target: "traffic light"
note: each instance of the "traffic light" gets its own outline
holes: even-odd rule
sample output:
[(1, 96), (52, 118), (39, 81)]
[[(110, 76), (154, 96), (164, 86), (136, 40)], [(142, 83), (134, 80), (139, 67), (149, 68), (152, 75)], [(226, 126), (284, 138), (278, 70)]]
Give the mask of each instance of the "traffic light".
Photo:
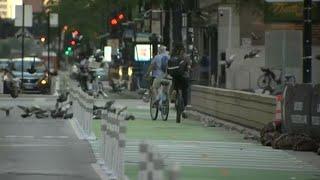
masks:
[(65, 53), (66, 56), (71, 56), (73, 52), (72, 46), (71, 48), (70, 46), (66, 48)]
[(76, 46), (77, 44), (76, 40), (72, 39), (70, 42), (71, 47), (72, 46)]
[(117, 19), (113, 18), (110, 20), (110, 22), (111, 26), (115, 26), (119, 24), (118, 23)]
[(125, 16), (123, 13), (119, 13), (117, 17), (119, 21), (120, 20), (122, 20), (126, 17)]

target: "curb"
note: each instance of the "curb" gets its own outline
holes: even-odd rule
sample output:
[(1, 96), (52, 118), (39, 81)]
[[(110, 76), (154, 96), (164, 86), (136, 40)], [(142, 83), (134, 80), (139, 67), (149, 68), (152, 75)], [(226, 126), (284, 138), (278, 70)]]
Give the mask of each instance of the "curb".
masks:
[(249, 140), (260, 141), (260, 132), (254, 129), (252, 129), (242, 126), (238, 124), (233, 123), (218, 119), (212, 116), (211, 116), (192, 110), (189, 108), (186, 112), (189, 118), (188, 119), (199, 121), (206, 127), (221, 127), (226, 129), (226, 130), (238, 132), (238, 133), (243, 134), (245, 135), (244, 139)]

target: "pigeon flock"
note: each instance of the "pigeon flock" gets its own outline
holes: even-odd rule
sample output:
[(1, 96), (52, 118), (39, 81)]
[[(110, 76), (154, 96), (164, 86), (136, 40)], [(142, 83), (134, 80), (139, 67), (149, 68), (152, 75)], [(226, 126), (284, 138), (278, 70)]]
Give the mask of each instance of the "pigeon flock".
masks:
[[(34, 117), (38, 119), (47, 118), (50, 116), (54, 119), (58, 118), (67, 119), (71, 119), (73, 118), (73, 114), (71, 111), (70, 113), (73, 103), (69, 98), (69, 92), (64, 92), (59, 95), (57, 99), (55, 104), (55, 108), (53, 110), (41, 108), (42, 107), (34, 105), (32, 106), (25, 106), (19, 105), (16, 107), (22, 111), (21, 117), (24, 118), (32, 117), (34, 114)], [(134, 120), (135, 116), (127, 112), (127, 107), (124, 107), (118, 108), (114, 106), (115, 100), (109, 100), (111, 101), (107, 101), (105, 105), (101, 107), (94, 105), (93, 106), (93, 118), (96, 119), (101, 119), (102, 117), (102, 111), (104, 111), (120, 115), (120, 114), (124, 116), (125, 120)], [(10, 111), (15, 107), (0, 107), (0, 111), (4, 112), (6, 116), (10, 116)]]

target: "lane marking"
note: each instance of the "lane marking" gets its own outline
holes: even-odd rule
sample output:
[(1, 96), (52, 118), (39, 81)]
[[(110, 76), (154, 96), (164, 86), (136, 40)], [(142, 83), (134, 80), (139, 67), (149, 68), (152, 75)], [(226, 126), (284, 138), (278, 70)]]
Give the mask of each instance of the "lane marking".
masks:
[(0, 144), (0, 147), (64, 147), (69, 145), (59, 144)]
[(68, 136), (44, 136), (41, 138), (50, 139), (67, 139), (70, 137)]
[(5, 136), (5, 138), (23, 138), (34, 139), (34, 136), (21, 136), (11, 135), (7, 135), (9, 136)]

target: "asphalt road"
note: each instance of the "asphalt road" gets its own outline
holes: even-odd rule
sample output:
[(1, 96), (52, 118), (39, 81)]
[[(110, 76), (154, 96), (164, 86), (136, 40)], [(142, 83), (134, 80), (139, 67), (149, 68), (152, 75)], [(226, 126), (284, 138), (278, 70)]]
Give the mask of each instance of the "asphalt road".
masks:
[[(55, 120), (50, 118), (42, 119), (28, 118), (24, 119), (20, 117), (21, 110), (15, 108), (11, 113), (9, 117), (5, 116), (4, 112), (0, 112), (0, 179), (7, 180), (88, 180), (95, 180), (100, 179), (92, 167), (95, 160), (87, 141), (79, 140), (74, 133), (69, 122), (65, 120)], [(16, 100), (10, 105), (21, 104), (34, 104), (35, 102), (32, 98), (30, 99), (23, 99), (23, 101)], [(54, 105), (44, 99), (42, 103), (36, 102), (41, 107)], [(2, 107), (10, 103), (0, 100), (0, 106)]]

